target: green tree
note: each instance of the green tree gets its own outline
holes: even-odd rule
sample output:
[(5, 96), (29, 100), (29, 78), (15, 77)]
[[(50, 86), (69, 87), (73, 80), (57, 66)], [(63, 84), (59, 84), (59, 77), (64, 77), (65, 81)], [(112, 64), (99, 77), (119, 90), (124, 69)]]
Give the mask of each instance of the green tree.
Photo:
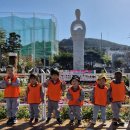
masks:
[(121, 67), (123, 63), (121, 59), (118, 59), (114, 61), (114, 67), (117, 68), (121, 68)]
[(60, 53), (59, 55), (55, 55), (54, 58), (54, 63), (59, 63), (63, 70), (64, 69), (68, 69), (66, 70), (71, 69), (73, 69), (73, 58), (71, 53)]
[(0, 68), (1, 66), (3, 57), (2, 56), (2, 55), (5, 51), (4, 52), (5, 48), (6, 40), (6, 36), (5, 32), (1, 27), (0, 30)]
[(111, 62), (110, 56), (106, 55), (105, 53), (102, 57), (103, 60), (106, 65), (108, 66), (112, 63)]
[(94, 62), (95, 64), (96, 62), (99, 63), (104, 63), (103, 59), (102, 58), (101, 53), (94, 50), (89, 50), (85, 52), (85, 63), (90, 66), (90, 69), (93, 69)]

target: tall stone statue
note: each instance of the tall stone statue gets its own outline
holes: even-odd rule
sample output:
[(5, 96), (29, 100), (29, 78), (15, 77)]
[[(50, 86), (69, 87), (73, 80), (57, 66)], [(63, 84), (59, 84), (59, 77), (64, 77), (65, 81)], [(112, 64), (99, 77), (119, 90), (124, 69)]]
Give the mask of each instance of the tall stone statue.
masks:
[(73, 42), (73, 69), (78, 70), (84, 70), (84, 44), (86, 29), (85, 23), (81, 20), (80, 19), (80, 10), (78, 9), (75, 10), (76, 20), (72, 22), (71, 27), (71, 34)]

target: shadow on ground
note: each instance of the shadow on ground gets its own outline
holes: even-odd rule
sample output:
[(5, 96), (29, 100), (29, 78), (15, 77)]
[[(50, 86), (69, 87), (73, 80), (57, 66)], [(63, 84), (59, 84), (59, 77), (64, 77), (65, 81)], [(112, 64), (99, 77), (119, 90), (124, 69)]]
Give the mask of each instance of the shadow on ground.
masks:
[(56, 120), (54, 119), (51, 120), (49, 124), (45, 124), (45, 121), (40, 120), (37, 124), (33, 124), (33, 123), (31, 124), (27, 121), (29, 120), (18, 120), (18, 123), (11, 126), (7, 126), (6, 123), (6, 119), (2, 119), (4, 120), (0, 120), (0, 130), (130, 130), (130, 124), (126, 123), (125, 124), (124, 126), (115, 126), (109, 121), (106, 122), (107, 125), (106, 126), (102, 126), (100, 122), (98, 122), (96, 126), (93, 128), (87, 128), (88, 122), (84, 121), (82, 121), (82, 124), (78, 126), (74, 125), (75, 126), (70, 126), (69, 124), (69, 120), (65, 120), (62, 125), (57, 124)]

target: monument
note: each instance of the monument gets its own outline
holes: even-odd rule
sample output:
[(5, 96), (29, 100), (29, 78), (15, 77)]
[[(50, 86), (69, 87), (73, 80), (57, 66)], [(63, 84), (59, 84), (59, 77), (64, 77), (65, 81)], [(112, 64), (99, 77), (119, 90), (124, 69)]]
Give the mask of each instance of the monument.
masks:
[(81, 20), (80, 19), (80, 10), (78, 9), (75, 10), (76, 20), (72, 22), (71, 27), (71, 34), (73, 42), (73, 69), (78, 70), (84, 70), (84, 41), (85, 37), (86, 29), (85, 23)]

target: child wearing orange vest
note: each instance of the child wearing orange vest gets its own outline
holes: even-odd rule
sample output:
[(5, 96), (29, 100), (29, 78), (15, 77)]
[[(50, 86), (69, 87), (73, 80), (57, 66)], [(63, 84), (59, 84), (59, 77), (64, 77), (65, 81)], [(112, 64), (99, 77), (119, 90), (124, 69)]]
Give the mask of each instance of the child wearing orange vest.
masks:
[(4, 77), (4, 79), (1, 84), (3, 87), (4, 89), (5, 87), (4, 93), (4, 97), (6, 101), (7, 107), (7, 115), (9, 118), (7, 122), (7, 125), (12, 125), (16, 123), (17, 121), (16, 115), (18, 110), (19, 103), (20, 87), (19, 88), (20, 83), (18, 79), (14, 73), (14, 67), (12, 65), (8, 65), (6, 69), (7, 72), (7, 76)]
[(39, 122), (38, 121), (39, 113), (39, 104), (42, 102), (44, 102), (44, 95), (42, 89), (42, 84), (38, 82), (38, 76), (35, 74), (30, 74), (29, 81), (27, 89), (27, 103), (29, 104), (30, 116), (30, 121), (29, 121), (31, 124), (34, 119), (35, 118), (34, 124), (35, 123)]
[(113, 114), (113, 118), (112, 120), (114, 125), (124, 125), (124, 122), (120, 119), (119, 115), (121, 107), (122, 107), (122, 103), (123, 103), (125, 99), (126, 91), (129, 95), (129, 92), (127, 88), (127, 87), (122, 79), (122, 72), (118, 71), (116, 71), (115, 74), (115, 79), (111, 81), (109, 90), (109, 94), (111, 102), (111, 106)]
[(49, 79), (44, 83), (44, 87), (47, 87), (47, 91), (48, 103), (48, 114), (47, 118), (46, 123), (50, 123), (49, 122), (51, 118), (51, 115), (54, 109), (55, 113), (55, 115), (57, 119), (57, 122), (60, 124), (62, 124), (62, 120), (60, 118), (60, 113), (58, 109), (59, 108), (58, 103), (61, 98), (62, 94), (62, 93), (65, 89), (66, 84), (65, 83), (65, 82), (60, 80), (59, 77), (59, 71), (56, 69), (52, 69), (50, 73), (51, 76), (50, 79)]
[(105, 85), (106, 81), (106, 76), (102, 74), (100, 75), (99, 75), (96, 85), (95, 84), (94, 88), (91, 93), (90, 99), (93, 104), (93, 120), (89, 123), (88, 127), (94, 127), (94, 126), (96, 123), (97, 118), (99, 109), (101, 111), (102, 125), (107, 125), (105, 124), (106, 118), (106, 108), (108, 101), (108, 89)]
[(84, 92), (81, 86), (80, 85), (80, 77), (76, 75), (74, 75), (70, 81), (71, 85), (68, 90), (67, 95), (67, 97), (69, 101), (68, 100), (69, 109), (70, 125), (73, 125), (75, 117), (78, 121), (77, 124), (78, 126), (79, 124), (80, 126), (82, 117), (81, 112), (81, 108), (83, 104), (84, 96)]

